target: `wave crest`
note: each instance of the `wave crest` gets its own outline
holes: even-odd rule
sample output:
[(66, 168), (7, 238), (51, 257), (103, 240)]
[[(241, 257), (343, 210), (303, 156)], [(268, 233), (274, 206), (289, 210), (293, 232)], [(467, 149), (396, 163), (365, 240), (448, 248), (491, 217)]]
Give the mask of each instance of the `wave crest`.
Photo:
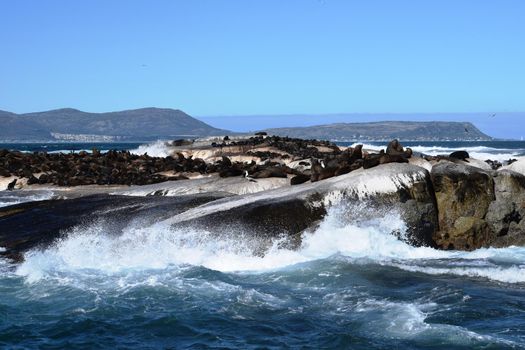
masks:
[(525, 282), (525, 248), (514, 247), (502, 249), (489, 248), (471, 252), (441, 251), (426, 247), (413, 247), (395, 237), (392, 232), (405, 232), (405, 223), (394, 213), (376, 218), (350, 222), (344, 219), (345, 209), (340, 207), (332, 209), (317, 229), (304, 234), (299, 249), (292, 249), (288, 237), (281, 237), (270, 240), (259, 237), (252, 237), (248, 232), (243, 234), (223, 233), (199, 230), (180, 230), (166, 224), (159, 223), (146, 227), (138, 221), (130, 224), (120, 232), (112, 232), (111, 225), (102, 222), (76, 227), (53, 245), (44, 250), (32, 250), (25, 254), (25, 261), (17, 269), (17, 274), (28, 277), (29, 282), (66, 273), (88, 271), (105, 274), (121, 273), (136, 270), (156, 270), (171, 267), (200, 266), (223, 272), (259, 272), (284, 268), (288, 266), (336, 256), (342, 257), (351, 263), (371, 263), (391, 266), (408, 271), (430, 274), (446, 274), (489, 279), (502, 282), (515, 283)]

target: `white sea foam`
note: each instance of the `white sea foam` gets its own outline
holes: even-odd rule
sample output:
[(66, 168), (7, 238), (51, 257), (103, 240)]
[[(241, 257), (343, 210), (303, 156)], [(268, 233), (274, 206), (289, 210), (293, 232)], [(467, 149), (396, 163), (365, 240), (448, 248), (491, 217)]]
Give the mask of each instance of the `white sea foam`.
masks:
[(18, 191), (12, 192), (4, 191), (0, 191), (0, 207), (3, 207), (23, 203), (28, 202), (46, 200), (51, 199), (56, 195), (52, 191), (48, 191), (44, 190), (45, 191), (23, 192)]
[[(456, 151), (467, 151), (472, 158), (483, 160), (496, 160), (503, 162), (521, 155), (525, 152), (525, 149), (513, 149), (497, 148), (482, 146), (460, 147), (432, 146), (424, 146), (418, 145), (416, 146), (409, 146), (413, 151), (433, 156), (438, 155), (447, 155)], [(382, 149), (386, 149), (386, 145), (381, 145), (363, 144), (363, 148), (366, 150), (379, 151)], [(350, 147), (356, 147), (354, 146), (360, 143), (355, 143)]]
[(393, 302), (386, 300), (367, 299), (360, 306), (357, 311), (366, 312), (368, 316), (371, 312), (380, 310), (380, 316), (376, 319), (368, 320), (370, 328), (381, 330), (377, 335), (378, 336), (401, 339), (445, 339), (449, 343), (467, 346), (475, 344), (479, 342), (498, 343), (513, 346), (517, 345), (516, 343), (503, 339), (477, 333), (460, 326), (438, 323), (430, 323), (426, 321), (430, 315), (440, 309), (440, 305), (433, 303), (419, 303)]
[[(426, 247), (413, 247), (390, 235), (392, 231), (403, 232), (405, 228), (402, 220), (393, 213), (371, 220), (349, 223), (341, 219), (343, 210), (335, 208), (314, 232), (304, 234), (301, 247), (294, 250), (286, 248), (286, 239), (277, 239), (270, 243), (245, 235), (238, 235), (192, 230), (177, 230), (163, 223), (145, 227), (139, 223), (130, 224), (121, 234), (111, 233), (111, 229), (102, 222), (75, 228), (64, 238), (45, 250), (34, 250), (25, 254), (25, 261), (16, 269), (19, 275), (27, 276), (28, 280), (34, 281), (54, 274), (89, 270), (107, 274), (193, 265), (225, 272), (244, 271), (257, 272), (279, 269), (292, 265), (325, 258), (338, 254), (358, 263), (362, 261), (397, 267), (404, 270), (432, 274), (445, 274), (483, 278), (510, 283), (525, 282), (525, 248), (512, 247), (503, 249), (483, 249), (472, 252), (455, 252), (441, 251)], [(261, 248), (266, 246), (266, 254), (261, 254)]]
[(437, 155), (447, 155), (456, 151), (467, 151), (471, 158), (482, 160), (495, 160), (503, 162), (516, 157), (523, 153), (524, 150), (514, 149), (504, 149), (482, 146), (478, 146), (458, 148), (438, 146), (410, 146), (414, 151), (434, 156)]
[(160, 140), (154, 141), (156, 142), (141, 145), (137, 148), (129, 151), (131, 153), (139, 155), (142, 155), (146, 153), (150, 156), (155, 157), (168, 157), (171, 153), (169, 145), (166, 141)]

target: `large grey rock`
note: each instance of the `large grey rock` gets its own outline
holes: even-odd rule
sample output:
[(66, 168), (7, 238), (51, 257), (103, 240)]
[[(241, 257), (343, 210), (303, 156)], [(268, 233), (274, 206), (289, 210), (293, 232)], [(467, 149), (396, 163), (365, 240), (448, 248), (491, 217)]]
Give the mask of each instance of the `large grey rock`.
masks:
[[(437, 217), (429, 172), (422, 168), (406, 164), (390, 163), (367, 170), (358, 170), (351, 173), (317, 182), (283, 187), (268, 191), (235, 196), (231, 194), (212, 192), (171, 197), (157, 196), (115, 196), (102, 195), (28, 203), (0, 209), (0, 245), (6, 250), (1, 254), (19, 261), (26, 250), (50, 244), (74, 226), (85, 224), (87, 220), (109, 220), (111, 228), (108, 232), (116, 234), (132, 220), (142, 218), (144, 225), (159, 224), (169, 224), (176, 228), (206, 230), (220, 237), (227, 234), (257, 237), (260, 242), (270, 242), (275, 238), (283, 235), (288, 238), (287, 243), (293, 247), (301, 243), (301, 233), (315, 228), (317, 223), (325, 217), (330, 208), (340, 205), (343, 209), (339, 216), (348, 221), (378, 217), (378, 213), (398, 212), (407, 223), (408, 231), (402, 238), (415, 245), (432, 245), (432, 234), (437, 227)], [(163, 190), (155, 186), (156, 191)]]
[(525, 176), (521, 174), (508, 170), (497, 171), (494, 178), (495, 186), (495, 199), (490, 205), (485, 219), (497, 236), (491, 244), (495, 246), (525, 245)]
[(513, 245), (525, 245), (525, 180), (525, 176), (509, 170), (495, 171), (488, 171), (462, 164), (445, 162), (436, 164), (432, 169), (431, 173), (436, 197), (439, 222), (439, 229), (434, 236), (435, 242), (442, 248), (449, 249), (470, 250), (482, 247), (496, 246), (501, 247)]
[(391, 163), (366, 170), (362, 169), (340, 176), (313, 183), (309, 183), (215, 201), (172, 217), (166, 222), (178, 227), (199, 227), (226, 232), (238, 230), (246, 231), (258, 236), (274, 236), (282, 234), (293, 237), (310, 228), (325, 217), (329, 208), (337, 205), (367, 202), (365, 208), (359, 211), (349, 210), (346, 214), (349, 220), (364, 216), (363, 211), (377, 214), (377, 212), (398, 212), (405, 221), (407, 226), (406, 240), (415, 245), (433, 245), (432, 235), (437, 228), (437, 215), (430, 174), (423, 168), (407, 164)]
[[(494, 182), (491, 172), (467, 165), (448, 162), (441, 162), (432, 167), (431, 176), (434, 187), (439, 221), (439, 231), (435, 234), (434, 239), (438, 245), (446, 249), (472, 250), (489, 244), (493, 239), (491, 231), (487, 229), (484, 221), (491, 203), (495, 200), (494, 187)], [(466, 239), (465, 234), (471, 237)]]
[(143, 226), (147, 226), (181, 212), (228, 195), (223, 193), (207, 193), (174, 197), (150, 196), (146, 197), (114, 196), (103, 194), (93, 195), (69, 199), (36, 201), (0, 208), (0, 247), (3, 248), (0, 255), (16, 261), (21, 260), (24, 252), (37, 247), (45, 247), (63, 236), (67, 231), (75, 226), (86, 225), (95, 222), (105, 222), (108, 228), (107, 234), (119, 234), (132, 220), (139, 220)]

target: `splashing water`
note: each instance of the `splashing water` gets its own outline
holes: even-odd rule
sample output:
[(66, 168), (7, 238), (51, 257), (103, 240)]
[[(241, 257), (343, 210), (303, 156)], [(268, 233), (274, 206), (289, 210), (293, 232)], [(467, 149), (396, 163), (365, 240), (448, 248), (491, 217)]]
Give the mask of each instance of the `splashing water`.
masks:
[[(426, 247), (412, 247), (393, 236), (392, 231), (404, 233), (405, 225), (396, 213), (375, 213), (352, 221), (346, 217), (347, 207), (332, 208), (316, 229), (304, 234), (298, 249), (291, 249), (285, 236), (270, 241), (250, 236), (249, 232), (238, 234), (197, 230), (182, 230), (162, 224), (145, 225), (136, 219), (121, 231), (116, 232), (109, 223), (97, 222), (74, 228), (52, 246), (27, 252), (24, 262), (16, 267), (0, 265), (3, 277), (0, 281), (3, 303), (10, 311), (10, 320), (0, 323), (4, 344), (21, 343), (31, 348), (31, 339), (45, 339), (56, 347), (65, 346), (143, 348), (203, 348), (216, 346), (229, 348), (282, 347), (379, 349), (390, 348), (520, 348), (525, 336), (521, 323), (525, 307), (523, 287), (525, 248), (483, 249), (472, 252), (445, 252)], [(55, 325), (49, 326), (49, 319), (55, 320)]]
[[(520, 148), (500, 148), (478, 145), (459, 147), (448, 146), (445, 142), (441, 145), (415, 145), (407, 144), (413, 151), (432, 156), (443, 155), (447, 155), (456, 151), (467, 151), (471, 158), (482, 160), (496, 160), (502, 162), (508, 161), (510, 159), (515, 158), (519, 158), (525, 155), (525, 144)], [(382, 144), (363, 144), (363, 148), (368, 150), (379, 151), (386, 148), (386, 146)], [(360, 143), (355, 143), (350, 146), (354, 147)]]
[[(326, 218), (316, 230), (304, 234), (299, 249), (290, 249), (286, 237), (278, 237), (269, 243), (260, 238), (252, 237), (247, 234), (220, 233), (198, 230), (180, 230), (162, 223), (144, 227), (138, 221), (127, 226), (121, 234), (111, 232), (111, 227), (100, 222), (75, 228), (52, 246), (44, 250), (34, 250), (27, 253), (23, 264), (17, 269), (18, 273), (33, 281), (57, 271), (63, 272), (89, 269), (108, 274), (134, 269), (142, 270), (164, 269), (170, 266), (199, 266), (222, 272), (262, 272), (339, 255), (354, 262), (365, 261), (395, 267), (409, 271), (433, 274), (450, 274), (463, 276), (482, 277), (498, 281), (512, 283), (525, 282), (525, 249), (516, 247), (501, 249), (489, 248), (471, 252), (449, 252), (436, 250), (428, 247), (413, 247), (395, 237), (391, 232), (406, 232), (406, 226), (397, 214), (391, 213), (378, 218), (361, 220), (356, 222), (346, 222), (343, 217), (348, 207), (332, 208)], [(262, 246), (267, 250), (261, 253)]]
[(171, 153), (169, 145), (167, 141), (157, 140), (156, 142), (140, 145), (138, 148), (130, 150), (130, 153), (141, 155), (147, 154), (152, 157), (168, 157)]

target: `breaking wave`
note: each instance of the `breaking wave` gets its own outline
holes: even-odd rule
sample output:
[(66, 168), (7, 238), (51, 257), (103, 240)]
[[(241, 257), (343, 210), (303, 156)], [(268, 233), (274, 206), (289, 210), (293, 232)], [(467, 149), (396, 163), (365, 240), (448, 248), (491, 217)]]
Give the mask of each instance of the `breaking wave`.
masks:
[[(178, 229), (165, 224), (143, 225), (139, 219), (118, 232), (107, 222), (95, 222), (73, 229), (47, 249), (35, 249), (25, 254), (25, 261), (15, 267), (0, 261), (1, 278), (0, 283), (6, 284), (4, 302), (13, 306), (10, 312), (22, 311), (29, 332), (65, 334), (52, 339), (57, 349), (77, 341), (87, 347), (112, 347), (114, 343), (125, 342), (131, 347), (163, 348), (167, 344), (201, 348), (211, 347), (246, 348), (246, 342), (277, 348), (285, 347), (340, 348), (354, 338), (363, 345), (360, 349), (409, 348), (521, 348), (520, 327), (522, 321), (520, 291), (525, 280), (525, 249), (517, 247), (501, 249), (481, 249), (473, 252), (441, 251), (426, 247), (412, 247), (390, 233), (395, 230), (403, 236), (406, 224), (394, 213), (348, 221), (347, 207), (333, 208), (315, 230), (305, 234), (296, 250), (284, 236), (270, 241), (244, 234)], [(74, 320), (83, 336), (72, 339), (61, 321), (52, 326), (46, 321), (38, 321), (41, 313), (45, 318)], [(505, 315), (505, 329), (501, 329), (493, 312)], [(487, 309), (487, 304), (502, 296), (502, 291), (510, 290), (509, 295)], [(483, 328), (468, 322), (485, 320)], [(19, 329), (12, 336), (13, 341), (19, 342)], [(104, 340), (93, 335), (105, 334)], [(93, 327), (102, 320), (101, 328)], [(130, 331), (137, 336), (130, 339)]]
[(169, 145), (167, 141), (157, 140), (156, 142), (140, 145), (138, 148), (130, 150), (130, 154), (131, 153), (139, 155), (143, 155), (147, 153), (149, 156), (156, 157), (166, 157), (171, 154)]
[[(483, 160), (496, 160), (502, 162), (507, 161), (512, 158), (522, 157), (525, 153), (525, 149), (509, 148), (496, 148), (484, 146), (456, 147), (436, 146), (408, 145), (413, 151), (433, 156), (440, 155), (447, 155), (456, 151), (467, 151), (472, 158)], [(369, 150), (378, 151), (382, 149), (386, 149), (385, 145), (363, 144), (363, 148)], [(351, 146), (353, 147), (360, 143), (355, 143)]]
[(343, 259), (353, 264), (377, 264), (425, 274), (465, 276), (509, 283), (525, 283), (525, 248), (514, 247), (499, 249), (494, 248), (482, 249), (473, 252), (441, 251), (426, 247), (414, 247), (395, 237), (392, 232), (405, 232), (405, 225), (398, 215), (392, 214), (369, 220), (349, 222), (343, 219), (345, 208), (333, 208), (323, 222), (312, 232), (304, 233), (298, 249), (291, 249), (287, 238), (281, 237), (268, 242), (260, 238), (252, 237), (247, 233), (243, 235), (197, 230), (180, 230), (163, 223), (145, 227), (138, 223), (129, 224), (121, 233), (111, 232), (111, 227), (100, 222), (74, 228), (63, 238), (44, 250), (34, 250), (25, 254), (25, 261), (17, 268), (17, 273), (33, 281), (70, 272), (90, 271), (105, 274), (113, 274), (133, 270), (156, 270), (174, 267), (199, 266), (222, 272), (261, 272), (278, 270), (299, 264), (325, 259)]
[(0, 207), (10, 206), (22, 203), (52, 199), (57, 196), (52, 191), (48, 190), (37, 190), (33, 191), (18, 191), (14, 192), (8, 191), (0, 191)]

